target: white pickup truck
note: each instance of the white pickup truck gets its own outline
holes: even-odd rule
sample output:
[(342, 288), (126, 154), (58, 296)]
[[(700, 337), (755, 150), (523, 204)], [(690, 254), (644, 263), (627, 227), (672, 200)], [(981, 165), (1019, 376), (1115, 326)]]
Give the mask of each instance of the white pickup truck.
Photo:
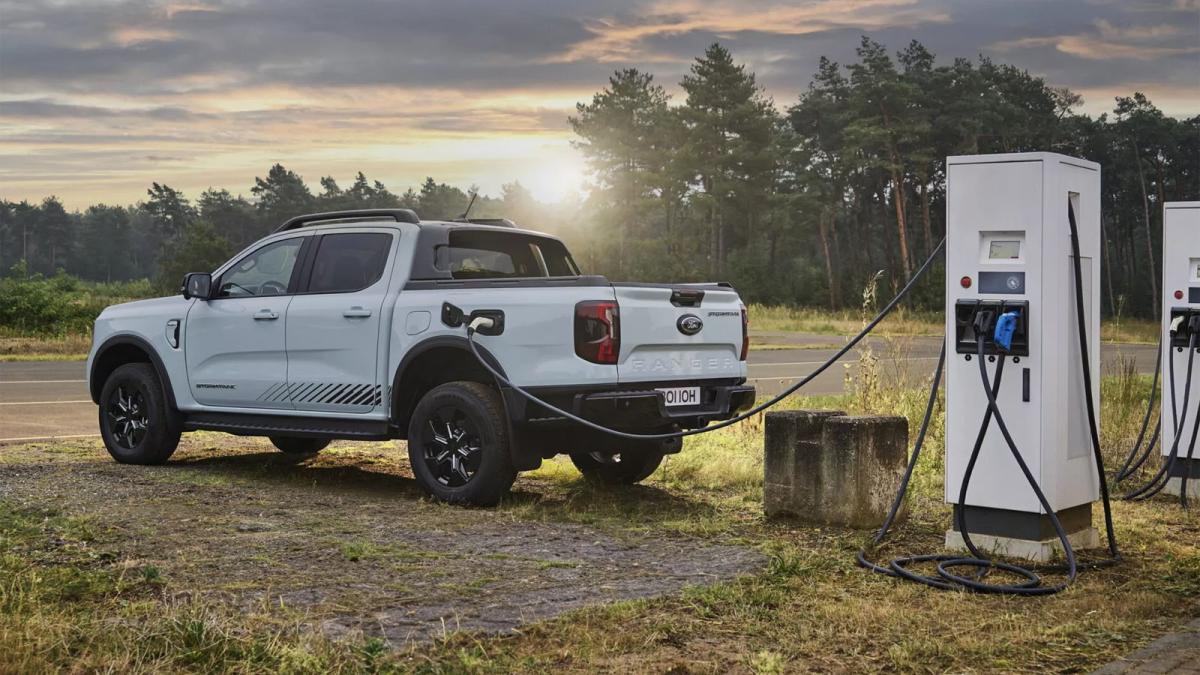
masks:
[(627, 441), (571, 422), (501, 386), (470, 351), (464, 323), (481, 315), (494, 320), (474, 338), (484, 358), (512, 383), (552, 405), (622, 431), (654, 433), (696, 428), (734, 415), (754, 403), (754, 388), (746, 385), (747, 313), (732, 287), (720, 284), (652, 285), (611, 283), (602, 276), (582, 275), (561, 240), (498, 220), (422, 221), (410, 210), (390, 209), (313, 214), (294, 218), (211, 273), (187, 274), (181, 295), (107, 307), (97, 319), (87, 367), (91, 397), (99, 406), (99, 426), (108, 451), (119, 463), (165, 463), (185, 430), (208, 430), (267, 437), (284, 453), (317, 453), (333, 439), (406, 439), (413, 475), (434, 497), (455, 502), (493, 505), (507, 492), (519, 471), (537, 468), (543, 459), (566, 452), (585, 475), (607, 482), (631, 483), (651, 475), (666, 454), (680, 451), (680, 441)]

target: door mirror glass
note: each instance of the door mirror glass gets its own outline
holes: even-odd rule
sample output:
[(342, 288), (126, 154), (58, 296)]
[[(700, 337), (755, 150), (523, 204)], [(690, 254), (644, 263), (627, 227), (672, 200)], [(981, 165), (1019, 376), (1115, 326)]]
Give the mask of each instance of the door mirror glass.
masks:
[(203, 300), (208, 300), (211, 296), (212, 277), (210, 273), (203, 273), (190, 273), (185, 275), (183, 282), (182, 292), (185, 299), (197, 298)]

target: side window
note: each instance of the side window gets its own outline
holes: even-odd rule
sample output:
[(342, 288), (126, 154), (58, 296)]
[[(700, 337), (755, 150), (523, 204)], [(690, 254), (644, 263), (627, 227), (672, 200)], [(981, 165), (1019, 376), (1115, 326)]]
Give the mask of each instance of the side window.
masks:
[(308, 292), (323, 293), (353, 292), (369, 287), (381, 278), (391, 249), (392, 235), (385, 233), (341, 233), (322, 236), (314, 261)]
[(288, 292), (289, 283), (303, 242), (302, 236), (276, 242), (263, 247), (251, 253), (236, 263), (221, 276), (217, 297), (243, 297), (277, 295), (282, 295)]

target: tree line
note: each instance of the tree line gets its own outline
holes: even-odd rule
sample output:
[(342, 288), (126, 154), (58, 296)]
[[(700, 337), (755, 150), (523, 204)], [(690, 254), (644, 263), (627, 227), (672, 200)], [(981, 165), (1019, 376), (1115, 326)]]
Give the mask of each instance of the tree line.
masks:
[[(622, 69), (570, 118), (576, 145), (588, 162), (592, 181), (584, 199), (552, 205), (538, 203), (520, 183), (505, 185), (499, 197), (478, 196), (472, 215), (511, 217), (523, 226), (561, 234), (586, 270), (624, 280), (669, 281), (729, 280), (752, 302), (841, 307), (859, 305), (862, 287), (881, 269), (893, 289), (907, 280), (944, 234), (946, 155), (1049, 150), (1086, 158), (1102, 164), (1104, 311), (1150, 317), (1158, 308), (1162, 202), (1200, 198), (1200, 115), (1181, 120), (1165, 115), (1140, 93), (1116, 99), (1112, 112), (1093, 117), (1076, 112), (1082, 97), (1012, 66), (981, 57), (942, 63), (916, 40), (895, 54), (864, 36), (854, 62), (844, 65), (822, 58), (806, 89), (792, 102), (780, 107), (724, 45), (712, 44), (679, 83), (683, 100), (677, 101), (646, 71)], [(176, 283), (184, 271), (211, 268), (292, 216), (320, 209), (410, 207), (427, 220), (461, 216), (473, 192), (428, 179), (419, 187), (398, 194), (359, 173), (348, 188), (325, 176), (314, 191), (300, 176), (277, 163), (243, 195), (209, 188), (193, 202), (166, 184), (152, 183), (144, 201), (132, 206), (97, 205), (69, 214), (53, 196), (37, 204), (0, 202), (0, 270), (25, 259), (27, 273), (65, 271), (94, 281), (154, 277), (164, 289)], [(941, 282), (926, 284), (919, 302), (929, 307), (941, 306)]]
[[(474, 193), (428, 178), (419, 189), (395, 194), (379, 181), (372, 181), (359, 171), (350, 187), (343, 188), (331, 177), (320, 178), (320, 191), (314, 192), (298, 174), (277, 163), (249, 189), (250, 197), (215, 188), (206, 189), (193, 204), (181, 191), (155, 181), (147, 191), (147, 199), (132, 206), (97, 204), (81, 212), (68, 213), (56, 196), (47, 197), (40, 203), (0, 201), (0, 267), (12, 274), (50, 276), (61, 271), (92, 281), (107, 282), (146, 278), (156, 280), (159, 290), (174, 290), (185, 272), (214, 269), (235, 253), (274, 230), (290, 217), (308, 212), (376, 208), (410, 208), (430, 219), (448, 219), (463, 215)], [(532, 210), (546, 211), (519, 182), (504, 185), (499, 198), (478, 195), (471, 209), (471, 216), (496, 216), (501, 213), (531, 215)]]

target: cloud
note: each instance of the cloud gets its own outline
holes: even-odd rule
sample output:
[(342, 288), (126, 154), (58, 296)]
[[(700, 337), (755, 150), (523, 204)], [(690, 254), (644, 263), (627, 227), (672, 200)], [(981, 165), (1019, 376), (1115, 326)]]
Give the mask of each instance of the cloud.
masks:
[(569, 161), (567, 116), (606, 82), (613, 68), (631, 66), (650, 71), (672, 94), (694, 58), (714, 41), (725, 42), (782, 106), (805, 88), (821, 56), (848, 63), (863, 33), (896, 50), (917, 38), (942, 60), (989, 55), (1086, 94), (1092, 113), (1111, 108), (1111, 96), (1142, 89), (1171, 114), (1197, 114), (1195, 73), (1200, 71), (1200, 0), (830, 0), (407, 0), (0, 0), (0, 175), (10, 197), (36, 197), (52, 190), (69, 199), (115, 202), (139, 198), (151, 179), (192, 190), (212, 185), (240, 189), (275, 160), (309, 176), (362, 169), (401, 190), (429, 175), (495, 189), (504, 181), (534, 179), (552, 162)]
[(623, 18), (609, 17), (590, 21), (587, 25), (590, 37), (551, 59), (556, 62), (594, 60), (603, 62), (646, 61), (675, 61), (691, 58), (647, 48), (647, 43), (658, 37), (699, 33), (711, 36), (726, 36), (746, 32), (793, 36), (807, 35), (850, 26), (865, 31), (894, 26), (948, 22), (950, 14), (945, 10), (920, 7), (917, 0), (862, 0), (855, 2), (840, 0), (818, 0), (800, 3), (768, 3), (743, 0), (660, 0), (641, 12)]
[(1002, 52), (1007, 52), (1034, 47), (1050, 46), (1062, 53), (1085, 59), (1103, 61), (1114, 59), (1131, 59), (1143, 61), (1154, 61), (1164, 57), (1200, 54), (1200, 46), (1197, 42), (1197, 32), (1194, 26), (1189, 29), (1176, 24), (1138, 25), (1118, 26), (1106, 19), (1097, 19), (1089, 30), (1080, 33), (1025, 37), (1001, 41), (991, 45), (992, 49)]
[(45, 99), (16, 99), (12, 100), (0, 100), (0, 119), (21, 119), (26, 118), (37, 119), (60, 118), (64, 119), (75, 118), (94, 119), (100, 117), (117, 117), (140, 118), (159, 120), (189, 120), (205, 118), (211, 118), (211, 115), (202, 114), (179, 107), (171, 106), (163, 106), (143, 108), (118, 108), (60, 103)]

